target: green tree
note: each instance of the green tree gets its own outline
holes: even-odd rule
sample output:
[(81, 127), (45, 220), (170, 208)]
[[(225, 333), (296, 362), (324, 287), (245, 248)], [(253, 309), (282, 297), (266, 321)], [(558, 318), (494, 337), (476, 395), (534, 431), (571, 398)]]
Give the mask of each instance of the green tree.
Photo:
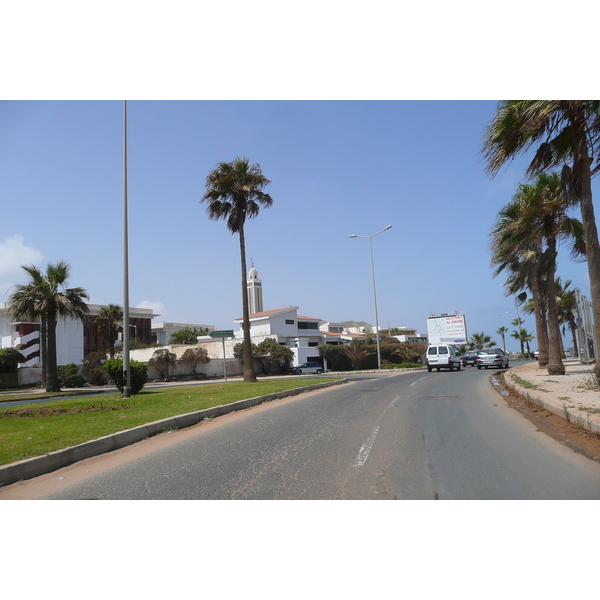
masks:
[(172, 344), (185, 344), (183, 345), (197, 344), (198, 342), (197, 338), (208, 334), (208, 329), (199, 328), (187, 326), (187, 327), (173, 333), (170, 338), (169, 343)]
[(179, 360), (178, 362), (191, 370), (195, 378), (200, 377), (196, 369), (198, 364), (207, 364), (210, 360), (207, 350), (201, 347), (187, 348)]
[(496, 332), (497, 334), (501, 336), (504, 350), (506, 353), (506, 343), (505, 338), (507, 331), (508, 333), (508, 328), (503, 326), (500, 326)]
[(485, 348), (488, 348), (496, 346), (496, 342), (492, 340), (490, 336), (485, 334), (484, 332), (472, 334), (468, 345), (473, 349), (478, 350)]
[(509, 335), (520, 342), (521, 351), (521, 355), (525, 355), (525, 345), (527, 345), (527, 354), (530, 354), (529, 342), (534, 339), (532, 335), (524, 328), (520, 328), (517, 330), (515, 330)]
[(272, 198), (262, 190), (271, 182), (263, 174), (258, 163), (250, 167), (248, 158), (237, 158), (231, 163), (222, 162), (207, 176), (205, 193), (200, 202), (208, 202), (207, 211), (210, 219), (227, 219), (227, 228), (233, 233), (238, 233), (239, 237), (241, 261), (241, 278), (243, 313), (244, 355), (244, 382), (257, 382), (253, 368), (252, 351), (250, 332), (249, 307), (246, 279), (247, 275), (245, 241), (245, 227), (246, 220), (257, 216), (261, 207), (271, 207)]
[(46, 330), (45, 342), (47, 359), (45, 367), (45, 383), (47, 392), (60, 392), (57, 367), (56, 326), (58, 317), (79, 319), (83, 322), (88, 312), (88, 307), (84, 300), (89, 298), (87, 291), (80, 287), (72, 288), (66, 288), (70, 275), (70, 265), (63, 260), (55, 264), (48, 264), (45, 273), (33, 265), (22, 267), (30, 277), (30, 281), (24, 285), (17, 285), (9, 300), (9, 312), (17, 319), (35, 319), (40, 316)]
[(359, 370), (366, 358), (373, 354), (376, 350), (370, 345), (368, 345), (363, 342), (352, 341), (351, 343), (343, 347), (341, 351), (344, 354), (349, 357), (354, 370)]
[(573, 344), (573, 356), (578, 357), (577, 330), (576, 318), (575, 314), (576, 308), (576, 302), (575, 291), (566, 289), (572, 284), (571, 280), (567, 280), (563, 286), (560, 276), (556, 278), (556, 289), (559, 323), (568, 325), (571, 332)]
[(110, 359), (114, 359), (115, 355), (115, 343), (118, 339), (119, 331), (122, 330), (123, 314), (123, 310), (119, 305), (109, 304), (108, 306), (102, 307), (95, 319), (95, 323), (103, 338), (108, 341)]
[[(142, 389), (147, 381), (148, 375), (148, 370), (145, 364), (131, 359), (130, 364), (131, 395), (137, 395)], [(123, 361), (121, 359), (105, 360), (104, 368), (109, 377), (121, 393), (123, 393), (124, 387)]]
[[(561, 182), (571, 201), (579, 203), (585, 243), (590, 287), (595, 339), (600, 340), (600, 245), (593, 205), (591, 179), (600, 171), (600, 100), (512, 100), (499, 103), (495, 117), (486, 130), (483, 151), (487, 164), (487, 172), (494, 177), (505, 163), (533, 148), (535, 152), (526, 172), (530, 178), (550, 169), (562, 167)], [(600, 361), (593, 366), (596, 377), (600, 381)]]
[(170, 380), (170, 369), (175, 366), (177, 358), (175, 354), (166, 349), (158, 349), (153, 354), (148, 363), (149, 366), (155, 368), (159, 373), (161, 377), (166, 382)]
[(274, 338), (266, 338), (256, 346), (255, 356), (261, 360), (264, 372), (268, 372), (273, 364), (277, 364), (280, 372), (285, 372), (289, 371), (294, 357), (292, 350), (288, 347), (278, 343)]
[[(540, 173), (532, 185), (521, 185), (510, 203), (501, 212), (492, 233), (493, 264), (497, 266), (496, 275), (509, 263), (513, 271), (515, 262), (530, 263), (530, 277), (526, 280), (532, 292), (538, 337), (540, 341), (540, 366), (546, 366), (550, 375), (564, 374), (565, 369), (561, 359), (561, 340), (556, 301), (555, 276), (559, 240), (565, 240), (570, 244), (573, 258), (577, 258), (585, 253), (582, 224), (567, 214), (568, 207), (558, 174)], [(546, 347), (548, 358), (546, 362)]]

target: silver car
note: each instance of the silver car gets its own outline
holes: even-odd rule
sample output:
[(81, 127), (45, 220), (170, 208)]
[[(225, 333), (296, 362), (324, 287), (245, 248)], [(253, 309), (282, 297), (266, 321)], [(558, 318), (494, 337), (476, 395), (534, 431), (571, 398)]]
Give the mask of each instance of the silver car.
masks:
[(476, 365), (479, 370), (483, 367), (486, 369), (489, 367), (505, 368), (509, 368), (509, 358), (503, 350), (499, 348), (490, 348), (486, 349), (477, 350)]
[(307, 362), (292, 368), (292, 374), (299, 375), (305, 373), (321, 374), (323, 371), (323, 367), (320, 363), (316, 362)]

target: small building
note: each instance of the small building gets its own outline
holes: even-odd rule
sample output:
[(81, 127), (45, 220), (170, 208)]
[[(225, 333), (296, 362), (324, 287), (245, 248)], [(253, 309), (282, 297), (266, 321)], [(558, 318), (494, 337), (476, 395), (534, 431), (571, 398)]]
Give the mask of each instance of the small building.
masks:
[[(298, 315), (298, 306), (291, 306), (287, 308), (277, 309), (250, 314), (250, 332), (253, 343), (257, 344), (267, 338), (273, 338), (279, 343), (290, 348), (294, 355), (293, 365), (296, 366), (305, 362), (322, 362), (318, 349), (319, 345), (325, 343), (324, 337), (318, 326), (322, 319)], [(243, 339), (243, 318), (239, 318), (234, 320), (241, 328), (234, 333), (238, 343)]]

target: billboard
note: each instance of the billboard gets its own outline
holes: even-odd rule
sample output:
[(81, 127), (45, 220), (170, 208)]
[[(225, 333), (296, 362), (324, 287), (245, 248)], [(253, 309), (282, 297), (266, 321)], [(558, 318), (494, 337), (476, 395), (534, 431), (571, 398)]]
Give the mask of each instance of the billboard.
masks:
[(456, 315), (448, 315), (436, 316), (427, 318), (427, 332), (429, 344), (466, 344), (468, 340), (465, 315), (454, 314)]

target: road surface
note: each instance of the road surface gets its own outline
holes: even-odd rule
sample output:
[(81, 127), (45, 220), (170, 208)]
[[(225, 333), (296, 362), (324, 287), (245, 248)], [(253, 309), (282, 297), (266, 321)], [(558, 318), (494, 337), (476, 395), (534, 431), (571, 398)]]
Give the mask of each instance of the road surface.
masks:
[(395, 373), (352, 375), (351, 383), (265, 405), (170, 434), (164, 434), (131, 447), (85, 461), (28, 482), (22, 482), (0, 490), (0, 497), (23, 497), (57, 499), (287, 499), (600, 499), (600, 465), (574, 452), (536, 430), (534, 426), (509, 407), (488, 382), (493, 371), (470, 369), (456, 371)]

